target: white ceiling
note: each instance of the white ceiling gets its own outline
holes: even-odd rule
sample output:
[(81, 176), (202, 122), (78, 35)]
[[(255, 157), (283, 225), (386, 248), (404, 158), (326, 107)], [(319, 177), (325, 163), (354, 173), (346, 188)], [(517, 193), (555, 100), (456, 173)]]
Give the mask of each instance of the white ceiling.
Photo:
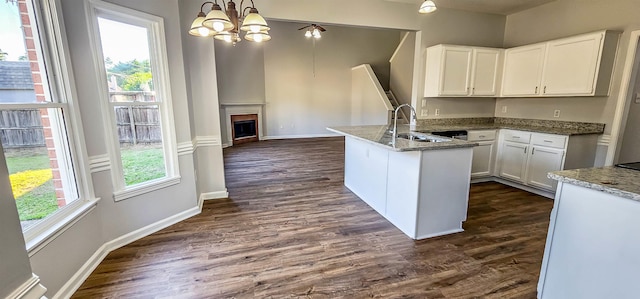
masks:
[[(510, 14), (554, 1), (556, 0), (433, 0), (438, 8), (446, 8), (470, 11), (506, 15)], [(416, 4), (416, 8), (425, 0), (385, 0), (387, 1), (409, 3)]]

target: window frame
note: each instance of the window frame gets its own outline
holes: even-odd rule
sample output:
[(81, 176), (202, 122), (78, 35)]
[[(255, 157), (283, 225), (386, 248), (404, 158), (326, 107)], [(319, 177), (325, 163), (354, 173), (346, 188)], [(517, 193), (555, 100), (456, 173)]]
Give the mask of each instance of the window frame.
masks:
[[(66, 176), (72, 186), (77, 193), (73, 201), (44, 218), (37, 223), (23, 231), (27, 252), (32, 256), (57, 236), (66, 230), (81, 217), (94, 208), (100, 199), (95, 197), (91, 179), (86, 149), (84, 143), (81, 115), (75, 99), (77, 98), (64, 29), (64, 24), (62, 20), (60, 0), (27, 0), (26, 4), (33, 33), (33, 38), (39, 57), (38, 62), (47, 96), (49, 101), (45, 102), (1, 104), (0, 109), (4, 110), (27, 109), (58, 109), (64, 118), (63, 122), (55, 122), (63, 125), (60, 132), (54, 132), (55, 138), (62, 141), (67, 145), (63, 148), (56, 147), (56, 151), (63, 151), (57, 156), (70, 157), (59, 162), (65, 166), (61, 166), (61, 175)], [(62, 174), (63, 168), (71, 168), (73, 175), (67, 172)]]
[[(98, 96), (100, 101), (100, 106), (104, 114), (108, 116), (103, 118), (108, 154), (111, 164), (111, 177), (114, 191), (113, 196), (115, 202), (119, 201), (180, 183), (179, 165), (171, 93), (169, 66), (165, 37), (164, 18), (99, 0), (85, 0), (85, 10), (88, 24), (90, 44), (96, 69), (96, 78), (100, 92)], [(112, 103), (109, 98), (109, 92), (107, 84), (107, 74), (105, 66), (99, 29), (98, 18), (102, 18), (146, 28), (148, 36), (150, 60), (152, 68), (154, 90), (159, 101), (146, 103)], [(158, 106), (165, 164), (165, 177), (127, 186), (124, 181), (124, 175), (113, 106), (127, 106), (125, 105), (144, 106)]]

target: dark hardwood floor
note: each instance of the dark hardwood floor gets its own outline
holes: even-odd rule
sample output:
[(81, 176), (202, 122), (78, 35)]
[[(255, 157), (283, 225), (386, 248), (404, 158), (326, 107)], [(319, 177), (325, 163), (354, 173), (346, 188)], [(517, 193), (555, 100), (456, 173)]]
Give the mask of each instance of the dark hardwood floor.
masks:
[(542, 258), (552, 201), (526, 192), (496, 183), (474, 184), (471, 189), (468, 219), (464, 224), (465, 232), (419, 241), (408, 238), (343, 186), (344, 144), (342, 137), (313, 139), (266, 141), (241, 145), (224, 150), (226, 179), (231, 198), (205, 202), (202, 213), (110, 253), (72, 298), (535, 298), (537, 281)]

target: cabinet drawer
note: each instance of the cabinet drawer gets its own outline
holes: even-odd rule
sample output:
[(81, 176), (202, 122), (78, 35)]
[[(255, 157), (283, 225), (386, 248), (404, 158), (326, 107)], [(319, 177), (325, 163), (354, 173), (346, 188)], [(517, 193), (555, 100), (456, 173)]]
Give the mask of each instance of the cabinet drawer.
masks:
[(517, 131), (515, 131), (508, 130), (503, 132), (504, 134), (504, 140), (506, 141), (510, 141), (520, 143), (528, 144), (530, 141), (531, 137), (531, 133), (527, 132)]
[(491, 140), (495, 140), (496, 132), (495, 130), (483, 130), (481, 131), (468, 131), (468, 140), (471, 141), (480, 141)]
[(566, 144), (567, 136), (552, 135), (540, 134), (533, 134), (532, 139), (532, 144), (534, 145), (550, 147), (555, 148), (564, 149)]

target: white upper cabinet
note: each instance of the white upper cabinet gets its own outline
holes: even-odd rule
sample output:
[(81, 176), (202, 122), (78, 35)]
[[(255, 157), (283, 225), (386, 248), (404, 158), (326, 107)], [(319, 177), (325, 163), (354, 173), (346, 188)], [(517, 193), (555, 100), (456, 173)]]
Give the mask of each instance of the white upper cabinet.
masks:
[(604, 33), (586, 35), (549, 42), (547, 47), (542, 85), (544, 95), (574, 95), (579, 94), (590, 95), (593, 93), (600, 54), (601, 45), (604, 37)]
[(471, 88), (470, 95), (477, 96), (496, 96), (498, 87), (499, 77), (499, 72), (501, 64), (500, 58), (503, 50), (499, 49), (475, 48), (473, 52), (473, 63), (471, 77)]
[(608, 94), (611, 77), (619, 36), (618, 32), (601, 31), (532, 45), (506, 49), (505, 57), (501, 95), (506, 97), (511, 96), (544, 96), (548, 97), (569, 96), (604, 96)]
[(424, 97), (469, 96), (495, 96), (497, 88), (499, 66), (501, 49), (482, 48), (476, 47), (444, 45), (439, 45), (427, 48), (425, 83)]
[(540, 84), (542, 76), (544, 55), (545, 55), (546, 44), (536, 44), (513, 48), (505, 50), (505, 56), (503, 76), (502, 91), (502, 96), (531, 96), (539, 94)]

